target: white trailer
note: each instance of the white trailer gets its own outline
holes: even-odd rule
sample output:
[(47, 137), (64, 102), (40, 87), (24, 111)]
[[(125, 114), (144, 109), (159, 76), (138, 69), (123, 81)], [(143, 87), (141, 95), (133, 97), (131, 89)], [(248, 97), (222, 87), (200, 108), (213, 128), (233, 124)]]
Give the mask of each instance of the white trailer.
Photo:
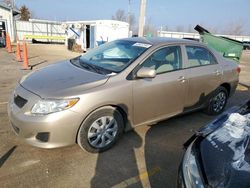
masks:
[(61, 25), (66, 31), (66, 44), (68, 47), (68, 39), (75, 39), (76, 43), (81, 46), (82, 50), (86, 51), (89, 49), (93, 48), (102, 44), (106, 42), (109, 42), (117, 39), (130, 37), (129, 36), (129, 23), (113, 20), (97, 20), (95, 21), (73, 21), (65, 22)]

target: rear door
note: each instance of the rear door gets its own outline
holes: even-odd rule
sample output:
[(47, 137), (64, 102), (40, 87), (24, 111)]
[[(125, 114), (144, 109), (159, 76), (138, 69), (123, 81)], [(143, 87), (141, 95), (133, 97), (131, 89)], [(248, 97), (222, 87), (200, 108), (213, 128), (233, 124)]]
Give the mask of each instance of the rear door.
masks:
[(149, 67), (156, 70), (157, 74), (155, 78), (134, 79), (133, 84), (133, 92), (134, 114), (134, 123), (138, 125), (145, 122), (149, 122), (166, 118), (182, 112), (183, 110), (184, 99), (187, 91), (187, 83), (185, 79), (185, 70), (182, 69), (183, 64), (182, 55), (182, 51), (180, 46), (167, 46), (169, 47), (164, 47), (156, 51), (145, 60), (141, 65), (141, 67)]
[(205, 97), (211, 93), (219, 86), (221, 82), (221, 78), (222, 70), (215, 57), (207, 48), (199, 46), (186, 46), (186, 55), (185, 66), (187, 70), (187, 76), (189, 84), (188, 89), (188, 94), (186, 97), (186, 102), (185, 106), (188, 107), (196, 107), (196, 105), (200, 105), (204, 101)]

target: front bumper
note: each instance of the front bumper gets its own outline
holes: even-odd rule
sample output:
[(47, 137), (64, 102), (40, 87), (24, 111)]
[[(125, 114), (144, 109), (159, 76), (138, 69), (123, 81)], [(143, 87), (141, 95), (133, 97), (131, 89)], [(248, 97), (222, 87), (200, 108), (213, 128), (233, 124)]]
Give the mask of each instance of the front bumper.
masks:
[(14, 132), (21, 138), (31, 145), (43, 148), (54, 148), (66, 146), (76, 143), (77, 132), (81, 123), (82, 119), (80, 114), (70, 110), (67, 110), (59, 112), (41, 116), (33, 115), (29, 113), (32, 107), (37, 101), (41, 99), (40, 97), (26, 90), (22, 86), (18, 85), (14, 93), (23, 98), (27, 99), (27, 103), (21, 108), (16, 105), (14, 101), (14, 94), (11, 97), (8, 106), (8, 115)]

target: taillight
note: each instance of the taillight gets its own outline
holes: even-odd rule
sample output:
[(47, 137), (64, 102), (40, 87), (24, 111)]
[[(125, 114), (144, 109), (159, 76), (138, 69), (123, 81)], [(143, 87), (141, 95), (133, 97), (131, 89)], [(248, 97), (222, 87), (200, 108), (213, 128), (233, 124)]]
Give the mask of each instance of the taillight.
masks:
[(236, 70), (239, 74), (241, 72), (241, 68), (238, 66)]

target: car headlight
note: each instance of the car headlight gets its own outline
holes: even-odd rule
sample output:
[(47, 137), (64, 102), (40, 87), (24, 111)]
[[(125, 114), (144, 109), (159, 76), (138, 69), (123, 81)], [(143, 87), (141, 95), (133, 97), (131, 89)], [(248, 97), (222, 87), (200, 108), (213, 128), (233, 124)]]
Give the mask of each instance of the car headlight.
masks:
[(182, 167), (183, 171), (183, 175), (186, 186), (186, 187), (198, 188), (204, 188), (204, 185), (201, 177), (199, 171), (196, 160), (196, 158), (192, 150), (192, 145), (194, 144), (191, 144), (186, 151), (185, 155), (184, 155)]
[(74, 98), (76, 99), (71, 99), (53, 100), (41, 100), (36, 103), (32, 108), (31, 113), (33, 114), (44, 115), (52, 113), (57, 112), (68, 109), (74, 106), (79, 100), (78, 98)]

